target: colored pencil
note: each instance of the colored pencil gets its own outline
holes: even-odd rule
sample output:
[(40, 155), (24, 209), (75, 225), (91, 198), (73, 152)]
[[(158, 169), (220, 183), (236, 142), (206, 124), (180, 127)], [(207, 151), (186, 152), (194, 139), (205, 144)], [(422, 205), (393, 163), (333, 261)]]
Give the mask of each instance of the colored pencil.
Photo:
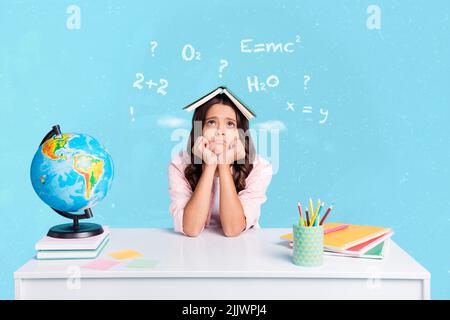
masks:
[(321, 212), (324, 206), (324, 203), (322, 202), (318, 212), (317, 215), (316, 221), (315, 222), (317, 226), (320, 226), (320, 222)]
[(320, 225), (324, 225), (323, 224), (328, 215), (332, 209), (333, 208), (333, 204), (331, 204), (331, 205), (327, 210), (324, 216), (320, 222), (319, 226)]
[(314, 225), (315, 222), (321, 207), (322, 206), (324, 205), (322, 204), (321, 206), (320, 198), (318, 201), (318, 205), (312, 218), (311, 225), (311, 226), (315, 226)]
[(333, 232), (345, 229), (349, 227), (349, 225), (341, 225), (341, 226), (329, 229), (324, 231), (324, 234), (332, 233)]
[(299, 213), (300, 215), (300, 225), (303, 226), (304, 226), (304, 222), (302, 213), (301, 206), (300, 202), (297, 203)]

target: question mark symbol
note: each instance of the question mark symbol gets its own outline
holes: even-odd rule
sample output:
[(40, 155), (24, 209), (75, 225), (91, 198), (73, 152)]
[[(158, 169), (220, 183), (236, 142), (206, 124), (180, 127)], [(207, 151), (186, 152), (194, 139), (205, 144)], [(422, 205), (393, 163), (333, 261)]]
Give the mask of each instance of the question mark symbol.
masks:
[(220, 71), (219, 77), (222, 78), (222, 72), (224, 69), (224, 68), (228, 66), (228, 61), (223, 59), (221, 59), (220, 62), (219, 73)]
[(151, 41), (151, 48), (152, 56), (156, 55), (154, 53), (156, 46), (157, 48), (158, 43), (155, 41)]
[(305, 75), (304, 78), (304, 90), (307, 90), (307, 84), (309, 81), (311, 79), (309, 75)]

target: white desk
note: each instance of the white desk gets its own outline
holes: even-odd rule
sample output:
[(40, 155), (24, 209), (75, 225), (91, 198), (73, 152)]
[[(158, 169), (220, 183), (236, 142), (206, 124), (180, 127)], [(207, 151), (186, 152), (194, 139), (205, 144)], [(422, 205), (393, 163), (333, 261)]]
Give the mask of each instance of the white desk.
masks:
[(232, 238), (224, 237), (219, 230), (206, 229), (196, 239), (174, 233), (171, 229), (112, 229), (109, 242), (99, 257), (111, 259), (107, 253), (128, 248), (137, 250), (144, 254), (144, 258), (158, 260), (159, 264), (152, 269), (126, 269), (126, 261), (106, 271), (80, 268), (91, 260), (61, 260), (45, 261), (32, 259), (14, 273), (16, 299), (288, 299), (430, 299), (430, 273), (391, 240), (389, 255), (383, 260), (361, 259), (325, 256), (323, 266), (314, 268), (298, 267), (291, 262), (292, 251), (279, 236), (292, 230), (285, 228), (250, 229), (238, 237)]

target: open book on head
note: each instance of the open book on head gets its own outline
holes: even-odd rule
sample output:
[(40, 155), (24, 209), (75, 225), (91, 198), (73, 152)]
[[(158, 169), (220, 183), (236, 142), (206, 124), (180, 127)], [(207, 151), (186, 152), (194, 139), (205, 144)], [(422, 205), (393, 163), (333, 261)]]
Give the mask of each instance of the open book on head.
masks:
[(232, 93), (229, 89), (224, 86), (220, 86), (209, 93), (183, 108), (182, 110), (191, 111), (202, 105), (216, 96), (220, 94), (225, 94), (242, 113), (249, 121), (257, 115), (249, 108), (249, 107), (245, 105), (238, 99), (236, 95)]

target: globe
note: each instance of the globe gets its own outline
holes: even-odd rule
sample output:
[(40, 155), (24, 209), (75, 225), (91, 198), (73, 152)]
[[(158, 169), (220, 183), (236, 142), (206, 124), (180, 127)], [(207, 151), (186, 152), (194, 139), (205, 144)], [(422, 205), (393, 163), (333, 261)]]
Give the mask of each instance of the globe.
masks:
[(35, 154), (31, 164), (30, 176), (34, 190), (42, 201), (52, 208), (60, 211), (76, 213), (92, 207), (105, 198), (111, 187), (114, 172), (112, 158), (104, 147), (94, 138), (86, 134), (74, 133), (55, 134), (42, 143)]

